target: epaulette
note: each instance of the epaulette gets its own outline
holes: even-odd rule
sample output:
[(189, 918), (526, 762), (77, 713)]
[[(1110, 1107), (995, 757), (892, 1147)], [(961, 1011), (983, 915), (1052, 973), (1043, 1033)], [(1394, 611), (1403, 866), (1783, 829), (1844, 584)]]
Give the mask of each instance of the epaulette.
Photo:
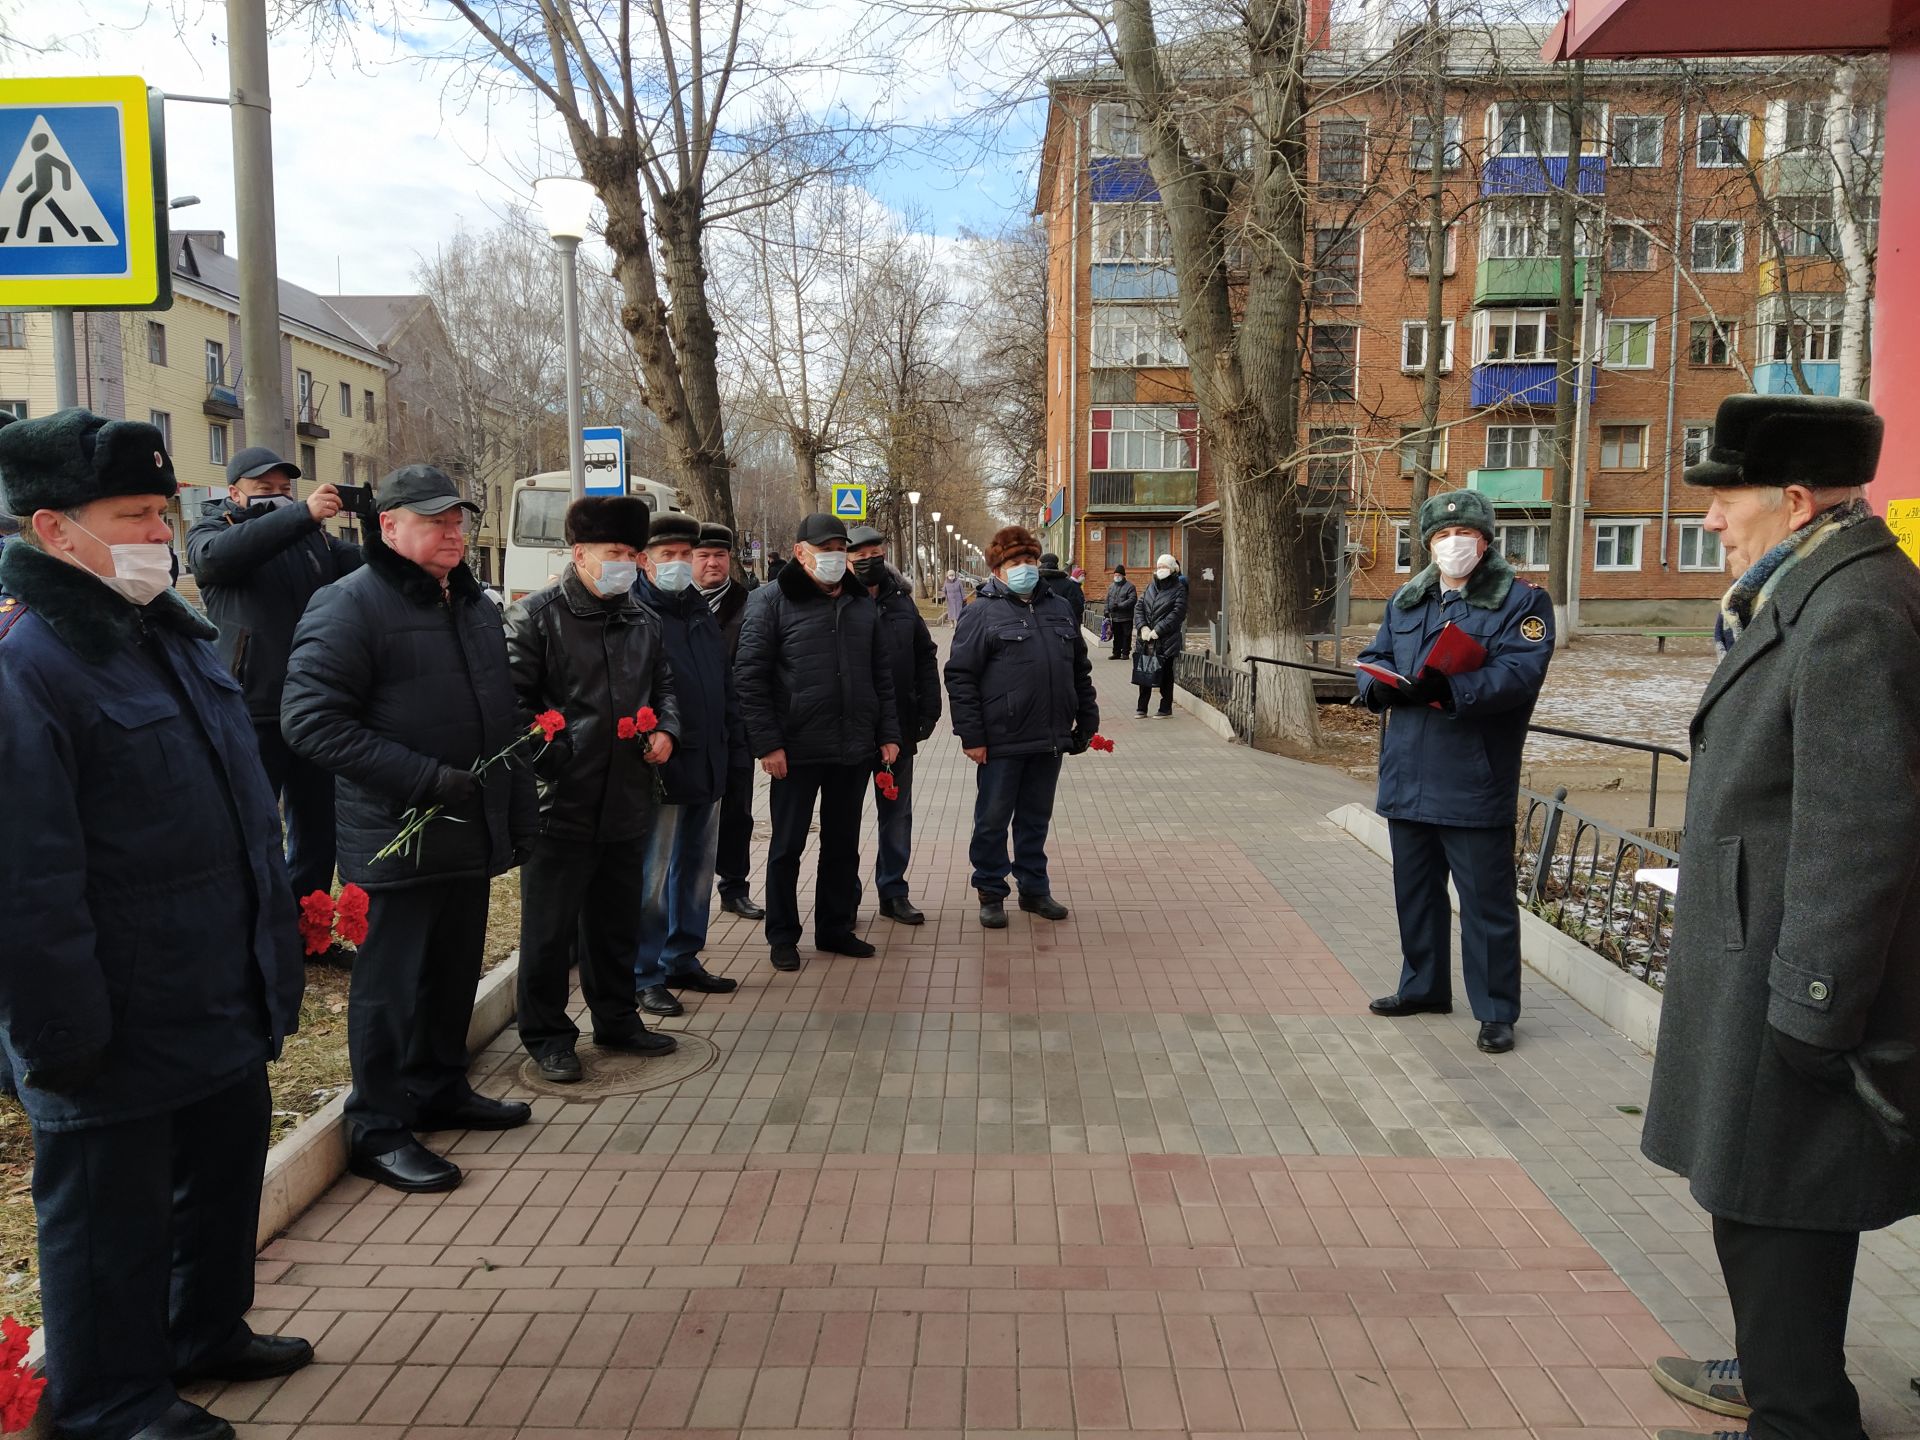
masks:
[(4, 639), (17, 622), (28, 613), (28, 607), (16, 597), (0, 594), (0, 640)]

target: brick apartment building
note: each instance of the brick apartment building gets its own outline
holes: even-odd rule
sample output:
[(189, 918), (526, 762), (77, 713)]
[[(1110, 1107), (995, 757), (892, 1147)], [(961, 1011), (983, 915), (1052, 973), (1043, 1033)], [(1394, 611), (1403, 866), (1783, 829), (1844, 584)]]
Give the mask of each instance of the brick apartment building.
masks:
[[(1822, 125), (1825, 77), (1810, 66), (1730, 62), (1588, 65), (1583, 146), (1572, 172), (1578, 193), (1602, 206), (1584, 228), (1576, 284), (1596, 297), (1591, 402), (1586, 428), (1579, 592), (1584, 625), (1703, 624), (1728, 582), (1718, 542), (1700, 526), (1704, 503), (1679, 474), (1708, 444), (1716, 405), (1732, 391), (1792, 391), (1794, 351), (1808, 389), (1837, 394), (1843, 304)], [(1137, 571), (1163, 550), (1178, 554), (1192, 583), (1196, 621), (1216, 615), (1223, 592), (1217, 494), (1179, 339), (1167, 232), (1117, 77), (1090, 77), (1054, 85), (1036, 203), (1049, 237), (1047, 541), (1085, 565), (1096, 598), (1117, 562)], [(1419, 73), (1395, 80), (1385, 47), (1343, 27), (1311, 61), (1304, 463), (1297, 468), (1323, 532), (1322, 623), (1344, 578), (1354, 619), (1371, 618), (1408, 572), (1407, 517), (1426, 343), (1425, 197), (1435, 156)], [(1559, 193), (1569, 174), (1563, 71), (1538, 61), (1539, 35), (1515, 26), (1453, 39), (1447, 56), (1448, 107), (1439, 149), (1446, 193), (1444, 442), (1436, 488), (1478, 488), (1496, 501), (1505, 553), (1547, 588), (1548, 500), (1552, 488)], [(1852, 126), (1876, 195), (1881, 108), (1863, 96)], [(1784, 294), (1769, 225), (1778, 228), (1788, 269)], [(1870, 236), (1877, 199), (1856, 204)], [(1228, 124), (1221, 150), (1230, 165), (1237, 139)]]

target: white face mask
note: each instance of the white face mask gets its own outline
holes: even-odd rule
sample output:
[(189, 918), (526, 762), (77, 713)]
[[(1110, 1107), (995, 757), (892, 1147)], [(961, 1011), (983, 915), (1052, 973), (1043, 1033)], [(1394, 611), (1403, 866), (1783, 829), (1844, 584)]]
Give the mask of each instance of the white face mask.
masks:
[[(172, 551), (166, 543), (108, 544), (115, 572), (109, 576), (95, 575), (102, 583), (134, 605), (145, 607), (172, 585)], [(100, 543), (107, 543), (85, 526), (73, 521), (76, 527)]]
[(601, 561), (599, 576), (594, 582), (594, 588), (599, 595), (605, 598), (612, 598), (624, 593), (632, 588), (637, 578), (638, 568), (634, 560), (609, 560)]
[(654, 564), (654, 584), (665, 593), (677, 593), (687, 588), (692, 579), (692, 565), (690, 561), (659, 561)]
[(1455, 535), (1440, 538), (1432, 542), (1430, 549), (1442, 576), (1449, 579), (1460, 579), (1470, 574), (1479, 562), (1485, 546), (1484, 540), (1478, 535), (1461, 536)]
[(1160, 580), (1165, 581), (1170, 579), (1172, 575), (1172, 570), (1166, 567), (1158, 567), (1153, 574)]
[(847, 557), (844, 552), (828, 551), (818, 551), (812, 555), (813, 565), (812, 573), (817, 580), (825, 584), (834, 584), (844, 578), (847, 568)]

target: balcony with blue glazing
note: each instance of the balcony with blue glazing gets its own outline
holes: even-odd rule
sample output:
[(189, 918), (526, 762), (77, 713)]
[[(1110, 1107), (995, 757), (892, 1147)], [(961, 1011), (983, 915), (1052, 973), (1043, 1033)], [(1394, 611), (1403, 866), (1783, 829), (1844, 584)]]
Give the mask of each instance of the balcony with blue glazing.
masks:
[(1171, 301), (1177, 298), (1177, 278), (1171, 265), (1130, 262), (1095, 261), (1090, 268), (1091, 297), (1096, 301)]
[[(1772, 361), (1753, 366), (1752, 374), (1753, 389), (1757, 394), (1790, 395), (1803, 393), (1796, 382), (1791, 364), (1785, 361)], [(1838, 361), (1803, 361), (1801, 367), (1811, 394), (1836, 398), (1840, 392), (1840, 367)]]
[[(1478, 363), (1470, 370), (1470, 403), (1476, 407), (1508, 406), (1529, 407), (1553, 407), (1558, 399), (1557, 366), (1552, 362), (1501, 362)], [(1589, 398), (1597, 394), (1598, 371), (1590, 373)]]
[(1467, 488), (1483, 494), (1498, 508), (1507, 507), (1538, 506), (1546, 502), (1547, 496), (1547, 471), (1543, 468), (1470, 469), (1467, 478)]
[[(1553, 194), (1565, 188), (1568, 170), (1568, 158), (1564, 156), (1491, 156), (1484, 162), (1481, 179), (1483, 196), (1513, 196)], [(1604, 194), (1606, 187), (1606, 159), (1602, 156), (1583, 156), (1578, 163), (1576, 192), (1583, 195)]]
[(1088, 160), (1091, 200), (1095, 203), (1130, 203), (1159, 201), (1159, 193), (1145, 158), (1130, 156), (1102, 156)]

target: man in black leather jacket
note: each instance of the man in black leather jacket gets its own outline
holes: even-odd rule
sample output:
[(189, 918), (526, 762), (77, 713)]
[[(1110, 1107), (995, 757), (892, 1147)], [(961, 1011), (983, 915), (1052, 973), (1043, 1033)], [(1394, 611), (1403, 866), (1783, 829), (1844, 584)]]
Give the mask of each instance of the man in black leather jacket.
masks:
[[(591, 1014), (595, 1047), (647, 1055), (668, 1053), (677, 1045), (672, 1037), (647, 1031), (637, 1013), (633, 969), (641, 941), (641, 873), (657, 813), (654, 771), (672, 756), (683, 727), (659, 620), (634, 594), (638, 555), (646, 544), (650, 507), (636, 496), (595, 496), (573, 501), (563, 521), (573, 556), (559, 579), (518, 601), (504, 617), (513, 683), (525, 715), (559, 710), (567, 727), (536, 763), (540, 795), (540, 829), (522, 864), (522, 914), (518, 1006), (520, 1038), (543, 1078), (566, 1084), (582, 1079), (577, 1027), (569, 1015), (569, 974), (578, 934), (581, 989)], [(653, 729), (642, 734), (636, 720), (642, 707), (653, 710)]]

